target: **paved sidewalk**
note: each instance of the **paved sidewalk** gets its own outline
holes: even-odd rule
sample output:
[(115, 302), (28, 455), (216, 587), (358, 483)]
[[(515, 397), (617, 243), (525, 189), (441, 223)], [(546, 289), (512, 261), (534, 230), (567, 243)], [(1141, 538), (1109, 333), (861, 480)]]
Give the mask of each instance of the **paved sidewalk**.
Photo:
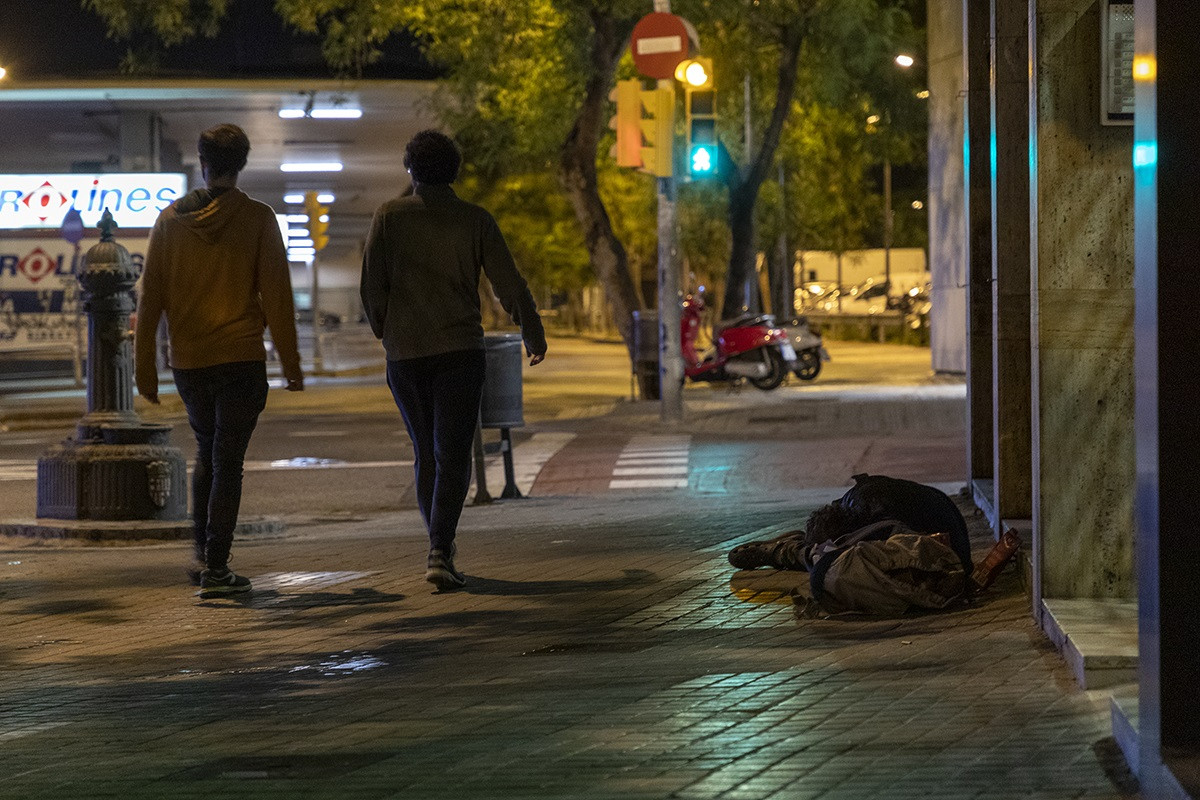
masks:
[[(395, 512), (372, 520), (293, 527), (283, 538), (238, 542), (233, 566), (254, 578), (257, 589), (246, 601), (199, 601), (183, 582), (184, 544), (74, 549), (6, 542), (0, 563), (0, 623), (5, 631), (0, 691), (1, 798), (28, 798), (630, 798), (1103, 798), (1128, 797), (1128, 779), (1109, 736), (1106, 695), (1079, 691), (1052, 647), (1032, 624), (1015, 571), (969, 609), (897, 619), (810, 620), (795, 618), (788, 593), (803, 588), (803, 574), (735, 573), (723, 559), (732, 543), (793, 525), (840, 488), (741, 496), (688, 491), (553, 495), (465, 509), (460, 564), (471, 580), (467, 591), (439, 595), (422, 581), (425, 540), (416, 512)], [(988, 545), (982, 521), (974, 520), (977, 554)]]

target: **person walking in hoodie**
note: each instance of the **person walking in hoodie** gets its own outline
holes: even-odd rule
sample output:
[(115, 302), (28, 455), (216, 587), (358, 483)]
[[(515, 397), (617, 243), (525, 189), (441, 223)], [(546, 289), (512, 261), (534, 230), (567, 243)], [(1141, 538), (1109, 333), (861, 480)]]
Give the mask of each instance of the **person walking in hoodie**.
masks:
[(201, 598), (249, 592), (250, 580), (229, 570), (228, 563), (240, 505), (244, 456), (268, 394), (264, 323), (269, 327), (289, 391), (301, 391), (304, 386), (297, 343), (294, 305), (286, 252), (272, 208), (247, 196), (235, 186), (251, 146), (245, 133), (237, 125), (222, 124), (201, 133), (198, 145), (201, 170), (206, 183), (163, 210), (152, 231), (145, 260), (136, 331), (136, 381), (139, 394), (157, 405), (156, 333), (161, 316), (166, 315), (172, 371), (198, 445), (192, 488), (195, 553), (203, 568), (199, 576)]
[(543, 327), (530, 291), (518, 270), (494, 218), (485, 209), (459, 199), (450, 185), (457, 177), (462, 157), (453, 141), (443, 133), (428, 129), (415, 135), (406, 147), (403, 162), (413, 181), (413, 193), (382, 204), (375, 214), (365, 247), (360, 288), (365, 314), (376, 337), (382, 339), (387, 358), (387, 380), (414, 446), (417, 501), (431, 541), (425, 578), (443, 591), (465, 585), (465, 578), (454, 565), (456, 529), (469, 488), (472, 440), (480, 408), (485, 361), (479, 290), (481, 268), (504, 307), (520, 327), (531, 367), (543, 361), (547, 348)]

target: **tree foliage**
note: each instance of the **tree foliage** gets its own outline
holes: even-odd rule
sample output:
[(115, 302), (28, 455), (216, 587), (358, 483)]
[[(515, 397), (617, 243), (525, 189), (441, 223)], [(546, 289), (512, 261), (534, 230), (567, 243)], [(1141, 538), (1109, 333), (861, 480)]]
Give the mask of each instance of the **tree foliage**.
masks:
[[(584, 258), (607, 293), (617, 324), (628, 337), (628, 313), (642, 304), (640, 277), (653, 276), (657, 257), (653, 178), (612, 166), (606, 155), (611, 136), (604, 127), (613, 110), (607, 98), (615, 77), (633, 76), (627, 45), (632, 25), (650, 9), (647, 0), (405, 0), (274, 0), (277, 13), (296, 30), (322, 35), (325, 59), (337, 74), (353, 77), (378, 58), (386, 38), (401, 30), (416, 36), (427, 58), (444, 72), (437, 110), (464, 147), (472, 193), (500, 217), (525, 270), (542, 286), (572, 287), (585, 278)], [(897, 165), (923, 162), (925, 110), (914, 96), (923, 76), (898, 70), (892, 60), (897, 51), (922, 55), (911, 12), (921, 0), (675, 0), (674, 11), (698, 26), (703, 52), (715, 61), (724, 183), (681, 184), (677, 205), (686, 284), (725, 280), (727, 311), (742, 301), (735, 296), (761, 250), (771, 251), (780, 234), (796, 247), (843, 250), (867, 244), (881, 226), (880, 186), (872, 178), (884, 158)], [(163, 46), (215, 29), (230, 0), (81, 0), (105, 19), (113, 37), (155, 36)], [(786, 177), (782, 190), (775, 182), (780, 164)]]
[[(678, 10), (698, 23), (705, 51), (714, 57), (721, 117), (722, 167), (728, 192), (727, 211), (731, 236), (723, 316), (736, 315), (742, 303), (741, 288), (754, 268), (757, 251), (766, 249), (755, 231), (760, 190), (775, 170), (777, 153), (794, 122), (798, 102), (843, 108), (850, 107), (888, 82), (881, 80), (893, 66), (892, 57), (912, 28), (908, 12), (890, 0), (752, 0), (682, 0)], [(748, 104), (741, 88), (748, 81), (751, 90)], [(743, 132), (748, 124), (751, 133), (749, 141)]]
[(96, 13), (105, 24), (109, 38), (127, 43), (127, 51), (121, 63), (121, 71), (132, 74), (147, 74), (157, 71), (161, 49), (171, 47), (199, 35), (211, 37), (217, 34), (221, 22), (227, 14), (230, 0), (81, 0), (83, 9)]

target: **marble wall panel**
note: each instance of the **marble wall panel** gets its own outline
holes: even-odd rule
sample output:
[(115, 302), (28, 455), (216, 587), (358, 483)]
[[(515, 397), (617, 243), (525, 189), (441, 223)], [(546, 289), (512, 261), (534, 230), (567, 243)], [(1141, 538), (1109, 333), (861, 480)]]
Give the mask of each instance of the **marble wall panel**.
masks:
[(1133, 263), (1131, 129), (1100, 125), (1100, 6), (1093, 0), (1035, 0), (1036, 179), (1035, 186), (1032, 332), (1034, 356), (1034, 518), (1043, 597), (1131, 597), (1133, 593)]

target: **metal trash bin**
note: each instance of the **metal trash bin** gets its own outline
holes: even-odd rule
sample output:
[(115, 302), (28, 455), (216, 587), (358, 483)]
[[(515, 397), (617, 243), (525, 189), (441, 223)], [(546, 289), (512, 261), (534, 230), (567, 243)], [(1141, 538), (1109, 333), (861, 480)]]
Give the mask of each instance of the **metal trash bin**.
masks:
[(485, 352), (486, 362), (481, 405), (481, 424), (483, 428), (510, 428), (523, 426), (523, 389), (522, 374), (523, 342), (520, 334), (485, 334)]
[(633, 370), (637, 380), (640, 396), (647, 400), (660, 400), (659, 357), (659, 332), (658, 313), (654, 310), (639, 310), (633, 312), (633, 325), (632, 330), (634, 359)]

